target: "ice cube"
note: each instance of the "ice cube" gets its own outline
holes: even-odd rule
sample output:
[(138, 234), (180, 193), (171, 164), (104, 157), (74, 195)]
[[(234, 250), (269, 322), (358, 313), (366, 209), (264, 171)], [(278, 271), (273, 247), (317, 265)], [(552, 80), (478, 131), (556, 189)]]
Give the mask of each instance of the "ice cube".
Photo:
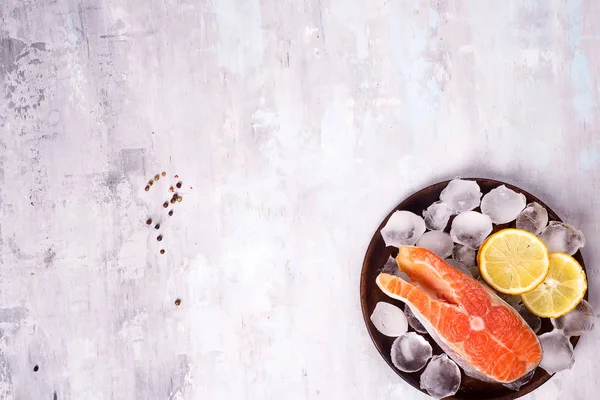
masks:
[(541, 326), (541, 319), (530, 312), (524, 305), (520, 304), (515, 308), (520, 315), (534, 332), (535, 334), (540, 330)]
[(574, 362), (573, 348), (568, 338), (564, 335), (562, 331), (556, 329), (550, 332), (542, 334), (538, 338), (541, 344), (543, 353), (542, 360), (539, 366), (545, 370), (550, 374), (561, 371), (566, 369), (570, 369)]
[(453, 395), (458, 391), (461, 381), (461, 376), (460, 371), (455, 362), (448, 358), (447, 354), (441, 354), (433, 357), (425, 369), (420, 378), (420, 387), (425, 390), (433, 397), (439, 399)]
[(443, 259), (451, 255), (453, 246), (453, 241), (449, 234), (441, 231), (428, 231), (422, 235), (416, 245), (427, 249), (433, 252)]
[(394, 257), (389, 256), (384, 265), (381, 269), (380, 271), (381, 273), (385, 273), (398, 276), (396, 275), (399, 273), (399, 269), (396, 261)]
[(576, 308), (564, 316), (554, 319), (550, 319), (554, 327), (563, 331), (566, 336), (579, 336), (586, 332), (590, 331), (594, 328), (595, 320), (594, 312), (591, 306), (586, 300), (582, 300), (576, 307)]
[[(498, 292), (494, 291), (494, 293), (504, 301), (507, 303), (516, 310), (518, 311), (518, 309), (521, 304), (521, 300), (520, 296), (516, 295), (503, 294), (503, 293)], [(489, 289), (493, 290), (492, 288)]]
[(585, 246), (585, 238), (582, 232), (567, 224), (556, 221), (551, 221), (548, 226), (544, 229), (540, 235), (540, 237), (544, 242), (548, 248), (548, 252), (563, 252), (572, 255), (580, 248)]
[(460, 214), (455, 217), (452, 223), (450, 234), (454, 242), (464, 245), (474, 250), (478, 249), (483, 242), (492, 231), (492, 222), (489, 216), (473, 211), (468, 211)]
[(548, 223), (548, 213), (545, 207), (536, 202), (532, 202), (516, 217), (516, 228), (526, 230), (537, 235), (539, 235)]
[(452, 258), (460, 262), (464, 265), (470, 268), (476, 265), (476, 251), (466, 246), (460, 244), (456, 244), (453, 248), (452, 253)]
[(473, 276), (471, 269), (465, 266), (465, 265), (458, 261), (451, 258), (450, 258), (443, 260), (447, 263), (453, 267), (470, 276)]
[(437, 201), (429, 206), (426, 210), (423, 211), (423, 215), (424, 219), (427, 229), (434, 230), (438, 230), (443, 231), (447, 225), (452, 212), (448, 206), (442, 201)]
[(481, 212), (490, 217), (493, 223), (500, 224), (508, 223), (516, 219), (519, 214), (525, 207), (526, 203), (526, 199), (524, 195), (516, 192), (508, 188), (504, 185), (501, 185), (483, 196), (481, 203)]
[(449, 182), (445, 189), (440, 193), (440, 200), (448, 205), (453, 215), (456, 214), (471, 210), (479, 206), (482, 194), (476, 181), (462, 180), (459, 177)]
[(413, 313), (411, 309), (408, 305), (405, 305), (405, 307), (404, 312), (408, 322), (409, 326), (411, 326), (416, 332), (423, 333), (428, 333), (424, 326), (422, 324)]
[(385, 242), (386, 246), (393, 246), (398, 247), (402, 245), (413, 245), (416, 243), (426, 230), (423, 218), (409, 211), (400, 210), (393, 213), (388, 220), (386, 224), (381, 230), (381, 234)]
[(512, 307), (513, 309), (517, 310), (521, 303), (521, 299), (520, 296), (516, 295), (510, 295), (501, 293), (496, 291), (487, 284), (483, 278), (479, 277), (478, 279), (483, 286)]
[(535, 373), (535, 369), (534, 369), (522, 377), (510, 383), (504, 384), (503, 385), (508, 388), (512, 390), (518, 391), (521, 387), (530, 381), (533, 377)]
[(475, 265), (471, 267), (468, 267), (471, 273), (471, 276), (475, 279), (480, 279), (480, 271), (478, 266), (476, 265)]
[(423, 368), (432, 355), (432, 347), (426, 339), (414, 332), (408, 332), (395, 339), (391, 347), (391, 360), (395, 367), (401, 371), (406, 372), (415, 372)]
[(372, 322), (378, 331), (383, 334), (390, 337), (397, 337), (407, 332), (408, 328), (408, 322), (403, 312), (400, 308), (385, 302), (378, 302), (370, 318)]
[(384, 273), (386, 273), (392, 275), (398, 276), (399, 277), (405, 281), (410, 282), (410, 279), (406, 273), (400, 271), (396, 259), (390, 256), (389, 256), (386, 262), (379, 272)]

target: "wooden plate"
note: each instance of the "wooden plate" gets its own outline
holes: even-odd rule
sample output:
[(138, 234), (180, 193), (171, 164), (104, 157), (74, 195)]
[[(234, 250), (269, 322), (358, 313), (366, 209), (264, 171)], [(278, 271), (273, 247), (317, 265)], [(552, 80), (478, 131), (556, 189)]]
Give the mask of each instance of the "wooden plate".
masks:
[[(439, 199), (439, 195), (449, 181), (443, 181), (425, 188), (412, 195), (395, 207), (381, 223), (375, 232), (366, 252), (362, 268), (360, 286), (360, 294), (363, 317), (369, 333), (376, 347), (383, 358), (392, 369), (403, 379), (415, 388), (426, 394), (424, 390), (420, 390), (419, 381), (422, 370), (412, 373), (401, 372), (393, 366), (390, 356), (390, 351), (394, 338), (388, 337), (378, 332), (371, 322), (370, 317), (378, 301), (382, 301), (394, 304), (404, 310), (404, 303), (386, 296), (377, 286), (375, 280), (379, 272), (390, 256), (396, 257), (397, 249), (386, 247), (382, 237), (379, 233), (393, 212), (399, 210), (407, 210), (422, 216), (422, 211)], [(485, 383), (465, 375), (461, 369), (461, 385), (458, 392), (450, 399), (481, 399), (512, 400), (531, 392), (552, 377), (542, 369), (538, 367), (533, 378), (518, 391), (513, 391), (499, 384)], [(524, 194), (528, 203), (536, 201), (548, 210), (549, 220), (562, 221), (548, 206), (534, 196), (524, 190), (509, 184), (494, 180), (479, 178), (468, 178), (476, 181), (484, 195), (493, 189), (503, 184), (514, 191)], [(550, 319), (542, 319), (542, 327), (537, 335), (552, 330)], [(434, 355), (443, 353), (439, 346), (427, 335), (422, 335), (429, 341), (433, 348)], [(494, 225), (494, 232), (505, 228), (514, 227), (514, 222), (501, 225)], [(584, 261), (579, 251), (573, 256), (585, 270)], [(575, 348), (579, 337), (572, 337), (571, 342)], [(445, 231), (449, 232), (452, 218)], [(478, 207), (474, 210), (480, 211)]]

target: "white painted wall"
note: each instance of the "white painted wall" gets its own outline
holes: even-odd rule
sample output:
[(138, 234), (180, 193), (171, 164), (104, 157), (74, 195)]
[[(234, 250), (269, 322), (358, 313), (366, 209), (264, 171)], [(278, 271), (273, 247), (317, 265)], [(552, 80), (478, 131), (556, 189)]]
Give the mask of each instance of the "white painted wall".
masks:
[[(425, 397), (401, 381), (378, 355), (365, 330), (359, 306), (358, 283), (363, 253), (378, 223), (402, 198), (425, 185), (457, 175), (491, 177), (514, 183), (542, 198), (566, 220), (584, 231), (589, 241), (583, 253), (587, 263), (591, 304), (600, 308), (599, 225), (595, 209), (600, 202), (599, 86), (600, 3), (592, 0), (513, 1), (265, 0), (4, 0), (0, 2), (0, 350), (0, 399), (421, 399)], [(573, 369), (560, 374), (527, 398), (590, 399), (600, 390), (596, 352), (600, 329), (580, 340)], [(160, 204), (171, 195), (166, 189), (176, 173), (183, 180), (183, 201), (169, 219)], [(149, 215), (162, 222), (163, 242), (144, 222)], [(145, 193), (145, 181), (164, 169), (169, 174)]]

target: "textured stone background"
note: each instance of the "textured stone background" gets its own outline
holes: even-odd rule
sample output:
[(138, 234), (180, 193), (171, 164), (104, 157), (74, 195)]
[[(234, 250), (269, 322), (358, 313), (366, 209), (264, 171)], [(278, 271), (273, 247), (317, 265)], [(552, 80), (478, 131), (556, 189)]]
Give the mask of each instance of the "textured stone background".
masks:
[[(365, 330), (359, 306), (358, 283), (363, 254), (376, 225), (400, 199), (427, 184), (458, 175), (497, 178), (519, 185), (543, 199), (567, 221), (585, 231), (591, 304), (600, 309), (598, 204), (600, 200), (599, 82), (600, 2), (592, 0), (513, 1), (287, 0), (1, 0), (0, 7), (0, 399), (420, 399), (426, 398), (402, 382), (378, 355)], [(591, 399), (599, 390), (598, 330), (580, 340), (574, 367), (549, 381), (528, 399)], [(161, 206), (177, 173), (183, 181), (183, 199), (169, 219)], [(149, 215), (162, 222), (163, 242), (156, 242), (156, 231), (143, 223)], [(146, 194), (144, 183), (162, 169), (169, 173)]]

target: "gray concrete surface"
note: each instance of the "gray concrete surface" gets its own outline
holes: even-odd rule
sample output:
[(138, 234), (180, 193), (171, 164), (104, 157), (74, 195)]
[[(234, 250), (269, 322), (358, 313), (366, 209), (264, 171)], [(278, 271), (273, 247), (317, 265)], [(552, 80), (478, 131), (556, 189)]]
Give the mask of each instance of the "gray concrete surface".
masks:
[[(589, 237), (583, 254), (589, 265), (590, 303), (600, 309), (598, 204), (600, 197), (599, 77), (600, 3), (592, 0), (511, 1), (173, 0), (1, 0), (0, 11), (0, 399), (425, 399), (385, 365), (368, 338), (359, 308), (358, 281), (364, 250), (378, 223), (400, 199), (427, 184), (456, 175), (492, 177), (518, 184), (541, 198)], [(581, 339), (573, 368), (556, 376), (527, 399), (589, 399), (598, 395), (600, 359), (595, 355), (600, 329)], [(169, 218), (161, 203), (170, 198), (169, 185), (181, 179), (183, 200)], [(145, 192), (146, 181), (163, 170), (168, 174)], [(148, 215), (162, 224), (159, 231), (145, 224)]]

